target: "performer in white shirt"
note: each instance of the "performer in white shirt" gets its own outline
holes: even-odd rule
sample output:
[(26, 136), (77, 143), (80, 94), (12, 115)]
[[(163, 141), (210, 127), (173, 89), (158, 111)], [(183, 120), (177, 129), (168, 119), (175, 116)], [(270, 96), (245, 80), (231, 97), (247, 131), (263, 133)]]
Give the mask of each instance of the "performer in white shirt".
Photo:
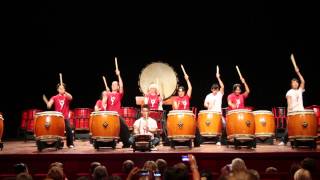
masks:
[[(147, 105), (143, 105), (141, 109), (142, 117), (136, 120), (133, 126), (134, 128), (134, 135), (150, 135), (151, 137), (151, 144), (153, 147), (159, 144), (160, 140), (158, 137), (154, 137), (155, 132), (156, 133), (158, 126), (157, 128), (157, 124), (156, 120), (155, 120), (150, 117), (149, 116), (149, 106)], [(132, 135), (129, 140), (132, 145), (134, 142), (134, 138)]]
[[(224, 85), (221, 79), (220, 78), (220, 74), (217, 67), (216, 77), (219, 83), (219, 85), (215, 83), (211, 86), (211, 93), (206, 96), (204, 103), (204, 105), (208, 110), (213, 111), (222, 112), (221, 105), (222, 107), (222, 98), (224, 94)], [(221, 136), (218, 140), (217, 145), (221, 145)], [(225, 129), (225, 121), (222, 116), (222, 120), (223, 126)]]
[[(302, 93), (305, 91), (305, 81), (299, 70), (299, 69), (294, 63), (295, 69), (295, 71), (299, 78), (299, 80), (295, 78), (294, 77), (291, 81), (291, 89), (286, 93), (287, 105), (287, 112), (299, 111), (303, 111), (304, 109)], [(286, 145), (288, 141), (288, 130), (287, 128), (283, 137), (282, 138), (282, 142), (278, 145)], [(290, 57), (293, 58), (293, 55)], [(300, 79), (300, 83), (299, 85), (299, 81)]]

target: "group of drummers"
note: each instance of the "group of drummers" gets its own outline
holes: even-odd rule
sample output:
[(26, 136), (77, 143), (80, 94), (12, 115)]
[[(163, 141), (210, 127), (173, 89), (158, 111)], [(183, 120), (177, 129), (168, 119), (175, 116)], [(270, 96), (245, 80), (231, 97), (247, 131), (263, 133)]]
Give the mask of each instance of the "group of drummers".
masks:
[[(196, 116), (190, 109), (190, 100), (192, 96), (192, 85), (186, 72), (182, 66), (187, 87), (179, 86), (177, 90), (178, 95), (172, 99), (172, 108), (165, 120), (161, 122), (165, 137), (169, 140), (177, 140), (185, 138), (189, 138), (193, 140), (195, 147), (199, 147), (203, 137), (217, 136), (217, 145), (221, 145), (221, 132), (226, 130), (229, 139), (233, 135), (250, 134), (255, 135), (254, 117), (260, 114), (266, 112), (266, 116), (258, 120), (264, 127), (268, 115), (273, 114), (268, 111), (252, 111), (245, 106), (245, 100), (249, 95), (250, 89), (245, 79), (241, 74), (237, 66), (237, 68), (242, 84), (234, 84), (232, 93), (228, 95), (227, 99), (228, 105), (227, 117), (225, 120), (222, 115), (222, 101), (224, 94), (224, 84), (220, 77), (219, 67), (217, 65), (216, 74), (217, 82), (211, 86), (211, 91), (206, 97), (204, 101), (204, 105), (207, 109), (199, 112), (197, 122), (195, 118)], [(152, 147), (158, 145), (160, 141), (159, 136), (156, 136), (158, 128), (158, 122), (149, 116), (150, 111), (163, 110), (164, 97), (158, 83), (155, 81), (149, 84), (147, 93), (145, 93), (141, 105), (141, 114), (136, 121), (133, 122), (133, 135), (131, 135), (128, 125), (125, 120), (121, 115), (121, 101), (124, 95), (123, 82), (117, 65), (115, 72), (119, 80), (112, 82), (110, 90), (105, 80), (106, 89), (102, 92), (101, 97), (96, 103), (94, 107), (94, 111), (91, 116), (99, 114), (108, 119), (108, 115), (115, 116), (119, 119), (115, 125), (111, 125), (110, 121), (104, 120), (101, 121), (104, 131), (109, 128), (109, 131), (114, 131), (120, 138), (123, 144), (123, 148), (129, 148), (134, 142), (136, 137), (140, 135), (150, 135)], [(49, 110), (54, 105), (54, 110), (62, 113), (64, 118), (67, 144), (70, 148), (74, 147), (72, 131), (69, 120), (69, 105), (73, 98), (71, 94), (66, 91), (66, 87), (61, 78), (57, 88), (58, 94), (47, 100), (44, 95), (44, 100)], [(298, 112), (307, 112), (304, 108), (302, 94), (305, 90), (305, 81), (298, 68), (294, 62), (295, 71), (300, 79), (291, 79), (291, 88), (286, 94), (288, 114)], [(279, 145), (285, 145), (288, 141), (288, 127)], [(89, 128), (93, 132), (95, 120), (90, 120)], [(271, 132), (264, 132), (267, 134), (274, 135), (275, 128), (273, 124)], [(103, 136), (103, 135), (92, 132), (92, 136)], [(245, 125), (237, 127), (242, 121)], [(249, 128), (249, 133), (244, 131)], [(244, 86), (244, 92), (241, 90)], [(231, 117), (236, 114), (235, 118)], [(107, 134), (108, 137), (113, 135)]]

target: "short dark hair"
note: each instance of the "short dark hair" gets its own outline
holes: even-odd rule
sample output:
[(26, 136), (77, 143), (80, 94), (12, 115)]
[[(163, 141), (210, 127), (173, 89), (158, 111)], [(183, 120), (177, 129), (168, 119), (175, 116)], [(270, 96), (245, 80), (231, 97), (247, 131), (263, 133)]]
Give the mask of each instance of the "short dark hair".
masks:
[(179, 86), (178, 88), (178, 92), (179, 90), (184, 91), (185, 91), (185, 87), (183, 86)]
[(18, 174), (23, 173), (28, 171), (28, 168), (26, 164), (22, 163), (18, 163), (14, 165), (14, 170), (16, 174)]
[(299, 80), (296, 78), (292, 78), (291, 81), (295, 81), (299, 83)]
[(149, 110), (150, 110), (150, 109), (149, 105), (145, 104), (143, 105), (142, 105), (141, 109), (145, 108)]
[(234, 84), (233, 87), (233, 91), (234, 91), (238, 88), (242, 89), (241, 88), (241, 84)]
[(211, 90), (219, 90), (220, 88), (218, 84), (214, 83), (213, 85), (212, 83)]

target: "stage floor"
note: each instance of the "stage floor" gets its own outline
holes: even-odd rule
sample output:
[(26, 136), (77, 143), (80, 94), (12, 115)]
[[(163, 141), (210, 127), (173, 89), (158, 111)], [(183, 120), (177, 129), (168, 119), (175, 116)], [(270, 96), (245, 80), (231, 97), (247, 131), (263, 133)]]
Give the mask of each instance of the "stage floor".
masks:
[(3, 151), (0, 151), (0, 156), (3, 155), (16, 154), (14, 155), (23, 154), (102, 154), (110, 154), (117, 154), (152, 153), (233, 153), (231, 154), (238, 153), (302, 153), (300, 152), (307, 153), (305, 152), (316, 153), (314, 152), (320, 153), (319, 144), (316, 150), (311, 149), (302, 147), (292, 149), (290, 145), (284, 146), (279, 146), (277, 141), (274, 145), (261, 144), (257, 144), (256, 148), (249, 149), (245, 147), (239, 149), (235, 149), (233, 145), (228, 147), (224, 145), (220, 146), (210, 143), (205, 143), (198, 147), (190, 149), (186, 146), (177, 146), (175, 150), (170, 147), (161, 145), (157, 146), (156, 150), (149, 152), (133, 152), (133, 148), (122, 148), (121, 142), (117, 144), (115, 151), (111, 148), (102, 148), (98, 150), (95, 150), (88, 140), (76, 140), (74, 143), (75, 147), (71, 149), (65, 146), (61, 150), (56, 150), (52, 148), (43, 149), (42, 152), (38, 152), (37, 147), (35, 141), (30, 140), (25, 142), (23, 141), (10, 141), (4, 142), (4, 146)]

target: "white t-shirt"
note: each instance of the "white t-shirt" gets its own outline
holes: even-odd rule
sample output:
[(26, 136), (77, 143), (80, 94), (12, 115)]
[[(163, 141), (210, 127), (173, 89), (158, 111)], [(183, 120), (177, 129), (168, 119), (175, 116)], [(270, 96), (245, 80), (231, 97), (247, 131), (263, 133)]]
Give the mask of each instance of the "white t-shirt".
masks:
[(306, 90), (302, 89), (298, 88), (300, 89), (291, 89), (286, 93), (286, 97), (290, 97), (291, 98), (291, 102), (292, 108), (288, 107), (288, 112), (290, 108), (292, 112), (293, 111), (302, 111), (304, 110), (303, 101), (302, 93)]
[(156, 120), (152, 119), (153, 118), (148, 117), (148, 119), (145, 119), (142, 117), (138, 119), (134, 122), (134, 128), (139, 130), (138, 131), (139, 135), (151, 135), (151, 139), (155, 138), (154, 137), (154, 134), (146, 130), (147, 128), (145, 127), (148, 127), (150, 129), (155, 129), (157, 128), (157, 124)]
[(217, 111), (217, 112), (221, 112), (222, 99), (223, 95), (219, 90), (215, 96), (213, 93), (208, 94), (205, 99), (205, 102), (204, 103), (208, 105), (208, 110)]

